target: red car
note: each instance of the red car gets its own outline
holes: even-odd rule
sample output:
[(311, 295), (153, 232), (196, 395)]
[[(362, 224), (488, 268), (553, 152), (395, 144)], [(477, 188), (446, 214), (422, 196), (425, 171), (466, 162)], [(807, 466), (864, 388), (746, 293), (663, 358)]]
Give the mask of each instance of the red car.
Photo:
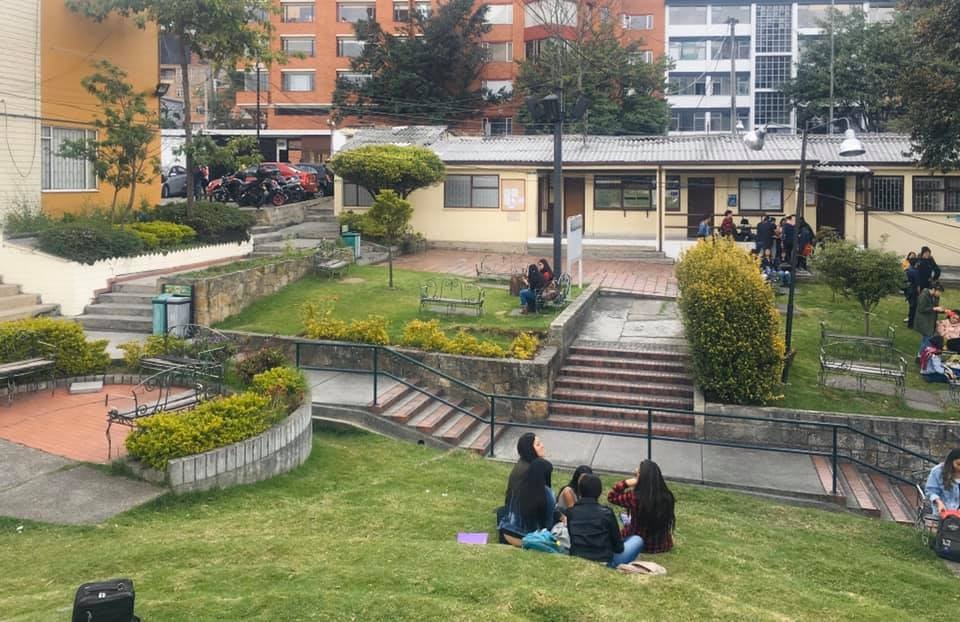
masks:
[[(301, 170), (287, 163), (279, 162), (265, 162), (258, 165), (249, 167), (240, 172), (246, 182), (259, 176), (268, 176), (277, 172), (285, 178), (296, 176), (308, 197), (314, 195), (318, 189), (318, 182), (316, 173)], [(211, 181), (207, 187), (207, 193), (209, 197), (221, 184), (221, 179), (217, 178)]]

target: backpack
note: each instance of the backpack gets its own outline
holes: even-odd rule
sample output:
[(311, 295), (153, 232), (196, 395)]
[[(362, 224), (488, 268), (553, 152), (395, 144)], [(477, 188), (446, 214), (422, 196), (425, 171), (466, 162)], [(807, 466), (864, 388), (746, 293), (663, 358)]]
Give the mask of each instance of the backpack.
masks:
[(933, 544), (934, 551), (939, 556), (948, 560), (960, 562), (960, 511), (952, 510), (941, 513), (940, 517), (940, 521)]
[[(522, 549), (551, 553), (561, 553), (562, 551), (559, 543), (556, 537), (547, 529), (542, 529), (526, 534), (522, 539)], [(958, 539), (958, 545), (960, 545), (960, 539)]]

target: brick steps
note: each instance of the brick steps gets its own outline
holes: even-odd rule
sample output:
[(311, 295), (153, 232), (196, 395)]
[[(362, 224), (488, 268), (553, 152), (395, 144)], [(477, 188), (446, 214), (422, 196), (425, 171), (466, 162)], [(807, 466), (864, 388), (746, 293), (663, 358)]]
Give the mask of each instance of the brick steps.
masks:
[[(893, 480), (881, 474), (848, 462), (840, 462), (838, 470), (837, 479), (838, 493), (837, 500), (850, 511), (903, 524), (913, 524), (916, 516), (919, 494), (916, 488), (899, 481)], [(832, 485), (832, 470), (829, 458), (821, 456), (811, 456), (825, 494), (830, 494)]]
[(565, 359), (565, 363), (574, 366), (584, 366), (605, 369), (616, 369), (670, 373), (686, 373), (686, 367), (682, 362), (658, 360), (630, 359), (619, 357), (608, 357), (579, 354), (571, 354)]
[(676, 385), (666, 382), (658, 383), (603, 379), (595, 377), (581, 377), (578, 373), (565, 369), (555, 380), (555, 389), (592, 391), (599, 392), (631, 393), (639, 395), (657, 395), (684, 398), (692, 402), (693, 396), (693, 387), (688, 385)]
[(680, 350), (658, 348), (644, 349), (633, 349), (600, 343), (594, 344), (587, 342), (578, 342), (571, 347), (569, 354), (603, 358), (608, 359), (627, 359), (631, 360), (642, 359), (687, 363), (690, 357), (687, 352)]
[(642, 395), (636, 395), (628, 392), (624, 393), (615, 391), (590, 391), (578, 389), (555, 388), (552, 396), (556, 399), (629, 405), (641, 408), (662, 408), (682, 410), (689, 410), (693, 407), (692, 395), (687, 399), (677, 397), (646, 394)]
[(600, 378), (625, 382), (648, 383), (660, 383), (667, 382), (679, 386), (687, 386), (692, 388), (693, 382), (691, 378), (659, 371), (613, 368), (604, 368), (599, 366), (579, 365), (565, 365), (562, 370), (566, 374), (581, 378)]

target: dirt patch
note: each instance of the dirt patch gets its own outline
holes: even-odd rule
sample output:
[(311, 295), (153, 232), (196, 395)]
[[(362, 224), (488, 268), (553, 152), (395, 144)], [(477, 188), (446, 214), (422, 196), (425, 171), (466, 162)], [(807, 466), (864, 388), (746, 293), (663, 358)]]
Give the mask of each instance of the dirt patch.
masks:
[(362, 283), (366, 282), (366, 279), (358, 277), (349, 277), (341, 280), (340, 283), (355, 284)]

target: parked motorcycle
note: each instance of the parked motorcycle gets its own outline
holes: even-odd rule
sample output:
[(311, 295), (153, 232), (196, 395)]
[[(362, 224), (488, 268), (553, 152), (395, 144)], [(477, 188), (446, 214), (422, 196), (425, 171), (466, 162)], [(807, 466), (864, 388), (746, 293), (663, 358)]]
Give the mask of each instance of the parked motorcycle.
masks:
[(298, 202), (304, 200), (306, 194), (304, 189), (300, 182), (298, 177), (292, 176), (285, 180), (281, 187), (281, 189), (286, 198), (286, 202)]
[(259, 208), (268, 202), (275, 206), (283, 205), (286, 201), (286, 197), (279, 183), (271, 177), (255, 180), (241, 186), (237, 202), (241, 206), (253, 206)]
[(245, 184), (243, 180), (236, 176), (230, 176), (224, 175), (221, 179), (220, 185), (212, 192), (211, 196), (212, 200), (219, 202), (239, 202), (239, 196), (242, 188)]

